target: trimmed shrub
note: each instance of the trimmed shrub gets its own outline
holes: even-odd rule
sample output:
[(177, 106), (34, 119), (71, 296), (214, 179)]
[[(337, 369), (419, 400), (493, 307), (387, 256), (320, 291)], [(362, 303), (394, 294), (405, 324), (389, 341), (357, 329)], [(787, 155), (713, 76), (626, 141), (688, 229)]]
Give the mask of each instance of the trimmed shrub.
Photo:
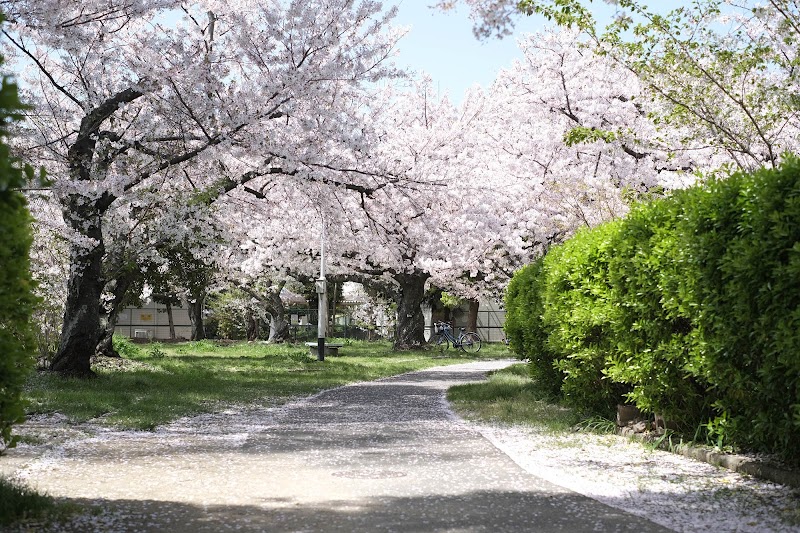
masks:
[(565, 243), (551, 249), (544, 259), (545, 282), (543, 292), (544, 307), (543, 326), (548, 332), (547, 347), (556, 357), (555, 366), (563, 375), (562, 393), (566, 403), (583, 411), (611, 417), (616, 405), (623, 401), (628, 388), (609, 379), (606, 372), (613, 342), (612, 333), (619, 311), (612, 299), (612, 288), (609, 283), (608, 267), (613, 255), (613, 237), (618, 230), (619, 220), (589, 230), (581, 231)]
[(710, 412), (706, 391), (707, 382), (697, 377), (690, 362), (697, 306), (689, 289), (693, 275), (687, 268), (684, 239), (676, 230), (676, 225), (683, 216), (683, 200), (688, 194), (679, 194), (674, 197), (634, 208), (620, 225), (612, 240), (613, 255), (608, 268), (609, 282), (613, 289), (610, 299), (618, 310), (611, 328), (613, 340), (606, 372), (611, 379), (632, 386), (627, 398), (644, 412), (658, 412), (687, 431), (693, 431)]
[(691, 258), (698, 309), (698, 341), (693, 348), (693, 372), (708, 383), (717, 416), (706, 425), (710, 434), (718, 443), (727, 440), (759, 450), (780, 451), (795, 461), (800, 461), (800, 451), (795, 444), (800, 441), (800, 160), (790, 157), (779, 169), (763, 169), (751, 175), (737, 174), (724, 181), (712, 182), (682, 223), (682, 233), (687, 237), (687, 256)]
[(531, 376), (550, 397), (557, 398), (561, 396), (561, 389), (563, 382), (563, 375), (555, 366), (556, 355), (548, 348), (548, 331), (543, 322), (544, 303), (543, 298), (544, 277), (543, 262), (542, 258), (516, 272), (506, 290), (505, 303), (506, 315), (504, 327), (505, 335), (509, 342), (509, 348), (522, 359), (529, 359), (530, 363), (529, 367)]
[(587, 412), (606, 415), (623, 396), (643, 410), (658, 413), (719, 445), (736, 445), (760, 451), (780, 453), (791, 462), (800, 463), (800, 347), (800, 160), (790, 156), (780, 168), (735, 175), (673, 194), (667, 198), (634, 208), (625, 219), (583, 231), (516, 275), (507, 294), (508, 323), (506, 329), (513, 351), (531, 360), (532, 373), (542, 376), (551, 365), (559, 371), (548, 382), (568, 403)]
[(10, 121), (18, 119), (18, 112), (22, 107), (18, 99), (16, 85), (4, 77), (0, 86), (0, 451), (16, 443), (11, 433), (12, 425), (23, 420), (24, 412), (21, 394), (23, 385), (34, 362), (35, 340), (31, 328), (30, 319), (35, 301), (32, 291), (33, 285), (30, 272), (29, 251), (32, 240), (31, 219), (24, 196), (14, 189), (21, 186), (27, 178), (19, 162), (10, 156), (8, 147), (3, 140), (8, 136), (7, 128)]

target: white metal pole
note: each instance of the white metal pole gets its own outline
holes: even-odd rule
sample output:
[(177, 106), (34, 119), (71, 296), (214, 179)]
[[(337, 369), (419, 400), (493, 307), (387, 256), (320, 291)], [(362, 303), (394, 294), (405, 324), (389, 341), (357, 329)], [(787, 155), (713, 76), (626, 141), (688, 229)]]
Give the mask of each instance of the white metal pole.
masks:
[(322, 221), (321, 242), (320, 278), (317, 282), (318, 304), (318, 350), (317, 359), (324, 362), (325, 350), (325, 341), (327, 325), (327, 296), (325, 272), (325, 239), (326, 235), (325, 226), (325, 220), (323, 215)]

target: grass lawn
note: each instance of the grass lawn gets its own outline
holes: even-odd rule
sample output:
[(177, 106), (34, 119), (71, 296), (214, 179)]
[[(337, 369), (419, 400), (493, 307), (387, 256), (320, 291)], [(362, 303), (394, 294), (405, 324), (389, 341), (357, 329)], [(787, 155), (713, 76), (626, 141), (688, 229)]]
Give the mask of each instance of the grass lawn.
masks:
[(503, 344), (485, 345), (477, 355), (451, 349), (442, 353), (435, 349), (397, 352), (392, 351), (390, 342), (363, 342), (346, 340), (337, 357), (328, 356), (324, 362), (316, 361), (304, 345), (273, 345), (240, 343), (224, 345), (213, 341), (205, 341), (171, 344), (134, 344), (125, 339), (115, 339), (115, 343), (124, 360), (104, 359), (93, 367), (99, 376), (89, 380), (62, 377), (47, 372), (39, 373), (31, 378), (26, 391), (29, 415), (57, 412), (67, 416), (73, 422), (92, 421), (121, 428), (148, 430), (184, 416), (220, 410), (230, 405), (247, 404), (275, 405), (325, 389), (355, 382), (371, 380), (435, 366), (467, 362), (473, 360), (510, 357)]
[[(363, 342), (344, 340), (338, 356), (318, 362), (304, 345), (224, 344), (208, 341), (167, 344), (135, 344), (125, 339), (115, 339), (115, 345), (124, 358), (98, 360), (93, 367), (98, 377), (89, 380), (62, 377), (45, 371), (32, 375), (27, 385), (28, 415), (59, 412), (75, 423), (89, 421), (124, 429), (149, 430), (184, 416), (221, 410), (227, 406), (249, 404), (276, 405), (329, 388), (442, 365), (462, 363), (474, 360), (505, 358), (511, 357), (505, 346), (485, 344), (477, 355), (451, 349), (440, 353), (439, 349), (393, 352), (389, 342)], [(54, 519), (72, 512), (71, 508), (24, 486), (0, 477), (0, 527), (18, 520), (33, 524)]]
[[(40, 494), (24, 485), (0, 477), (0, 531), (3, 526), (8, 526), (19, 521), (35, 521), (45, 516), (49, 520), (57, 519), (77, 510), (76, 506), (57, 502), (48, 496)], [(36, 531), (36, 526), (32, 524), (28, 531)]]

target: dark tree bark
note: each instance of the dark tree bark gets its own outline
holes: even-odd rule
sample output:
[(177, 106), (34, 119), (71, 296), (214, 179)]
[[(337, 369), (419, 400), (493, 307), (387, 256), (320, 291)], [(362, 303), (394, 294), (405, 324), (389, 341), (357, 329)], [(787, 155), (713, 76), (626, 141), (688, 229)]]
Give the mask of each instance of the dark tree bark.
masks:
[(398, 274), (392, 277), (400, 284), (396, 295), (397, 309), (397, 325), (394, 346), (395, 350), (416, 348), (425, 345), (424, 330), (424, 318), (421, 308), (425, 294), (425, 283), (430, 275), (419, 272)]
[(286, 342), (289, 338), (290, 329), (289, 328), (289, 324), (285, 319), (285, 314), (270, 314), (270, 331), (268, 341), (273, 343)]
[[(89, 377), (94, 375), (90, 367), (90, 360), (96, 349), (101, 336), (100, 317), (100, 299), (104, 285), (102, 262), (105, 251), (102, 228), (102, 218), (115, 199), (113, 195), (106, 193), (94, 200), (80, 194), (72, 194), (65, 198), (62, 207), (64, 221), (73, 231), (95, 244), (89, 249), (87, 244), (72, 245), (70, 273), (68, 281), (66, 304), (59, 349), (51, 363), (51, 370), (67, 375)], [(102, 176), (108, 162), (95, 162), (98, 133), (103, 123), (116, 112), (120, 105), (134, 101), (144, 94), (134, 89), (126, 89), (109, 98), (83, 116), (77, 136), (67, 152), (67, 161), (71, 179), (77, 183), (90, 183), (93, 179), (93, 168)]]
[(478, 327), (477, 325), (478, 319), (479, 301), (475, 299), (469, 299), (468, 302), (469, 306), (467, 322), (466, 330), (468, 331), (477, 332)]
[(101, 221), (104, 210), (95, 203), (85, 203), (85, 198), (72, 196), (64, 210), (64, 219), (74, 230), (95, 241), (95, 245), (89, 248), (79, 245), (72, 245), (70, 274), (68, 279), (66, 304), (59, 348), (51, 364), (51, 370), (66, 375), (89, 377), (95, 375), (90, 366), (90, 358), (95, 352), (101, 335), (100, 316), (100, 299), (104, 285), (102, 270), (104, 247), (101, 225)]
[(268, 342), (276, 343), (288, 341), (290, 337), (290, 329), (288, 320), (286, 318), (286, 312), (285, 307), (281, 298), (281, 293), (286, 283), (285, 279), (264, 293), (260, 293), (249, 287), (243, 286), (239, 288), (257, 300), (259, 305), (264, 309), (269, 317), (269, 325), (270, 329), (269, 333)]
[(172, 303), (167, 300), (166, 304), (166, 311), (168, 319), (169, 331), (171, 341), (176, 339), (176, 334), (174, 322)]
[(246, 337), (248, 341), (253, 341), (257, 340), (260, 334), (260, 319), (257, 314), (250, 309), (246, 315)]
[(129, 292), (136, 281), (139, 271), (130, 269), (116, 276), (116, 282), (112, 291), (113, 298), (105, 307), (105, 317), (101, 324), (101, 335), (96, 350), (95, 354), (109, 357), (120, 357), (120, 355), (113, 346), (113, 336), (120, 312), (128, 300)]
[(206, 335), (204, 325), (204, 319), (203, 315), (206, 296), (206, 291), (204, 290), (193, 291), (190, 295), (188, 306), (189, 316), (192, 328), (191, 336), (191, 340), (194, 341), (206, 339)]
[(263, 301), (270, 318), (270, 329), (268, 341), (274, 343), (287, 341), (289, 338), (289, 323), (286, 319), (286, 314), (285, 307), (281, 298), (281, 291), (285, 285), (285, 281), (281, 281), (278, 285), (268, 292)]
[(118, 312), (107, 315), (105, 323), (101, 328), (101, 335), (94, 354), (101, 356), (118, 358), (122, 356), (116, 350), (113, 345), (113, 336), (118, 319)]
[(94, 353), (99, 356), (118, 358), (122, 357), (113, 345), (113, 334), (116, 324), (116, 320), (114, 323), (108, 322), (102, 330), (101, 336)]

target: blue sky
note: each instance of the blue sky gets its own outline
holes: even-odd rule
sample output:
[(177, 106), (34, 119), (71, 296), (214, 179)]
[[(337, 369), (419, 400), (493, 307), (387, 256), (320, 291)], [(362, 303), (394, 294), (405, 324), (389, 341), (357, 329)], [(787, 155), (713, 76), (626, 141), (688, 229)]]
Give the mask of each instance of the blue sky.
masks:
[[(486, 87), (491, 83), (500, 69), (511, 64), (513, 60), (521, 55), (516, 45), (517, 39), (527, 33), (535, 32), (546, 26), (546, 20), (536, 16), (519, 18), (514, 35), (501, 40), (495, 39), (479, 41), (474, 37), (468, 8), (462, 5), (452, 11), (444, 12), (428, 7), (437, 0), (395, 0), (400, 9), (394, 23), (401, 26), (412, 26), (411, 31), (399, 43), (399, 55), (396, 59), (398, 65), (414, 70), (427, 72), (442, 92), (448, 91), (453, 102), (460, 102), (465, 90), (476, 83)], [(594, 0), (591, 5), (597, 20), (610, 20), (615, 9), (600, 0)], [(667, 10), (688, 2), (676, 0), (660, 0), (658, 8)]]
[(521, 55), (517, 47), (517, 39), (526, 33), (534, 32), (544, 27), (546, 22), (538, 17), (520, 17), (514, 35), (501, 40), (495, 38), (479, 42), (474, 36), (468, 8), (463, 5), (454, 10), (443, 12), (427, 7), (436, 0), (397, 0), (399, 11), (394, 24), (402, 26), (411, 26), (411, 31), (399, 42), (399, 55), (396, 59), (398, 65), (414, 70), (427, 72), (442, 92), (448, 91), (453, 101), (459, 102), (465, 90), (476, 83), (486, 87), (491, 83), (500, 69), (511, 64), (513, 60)]

